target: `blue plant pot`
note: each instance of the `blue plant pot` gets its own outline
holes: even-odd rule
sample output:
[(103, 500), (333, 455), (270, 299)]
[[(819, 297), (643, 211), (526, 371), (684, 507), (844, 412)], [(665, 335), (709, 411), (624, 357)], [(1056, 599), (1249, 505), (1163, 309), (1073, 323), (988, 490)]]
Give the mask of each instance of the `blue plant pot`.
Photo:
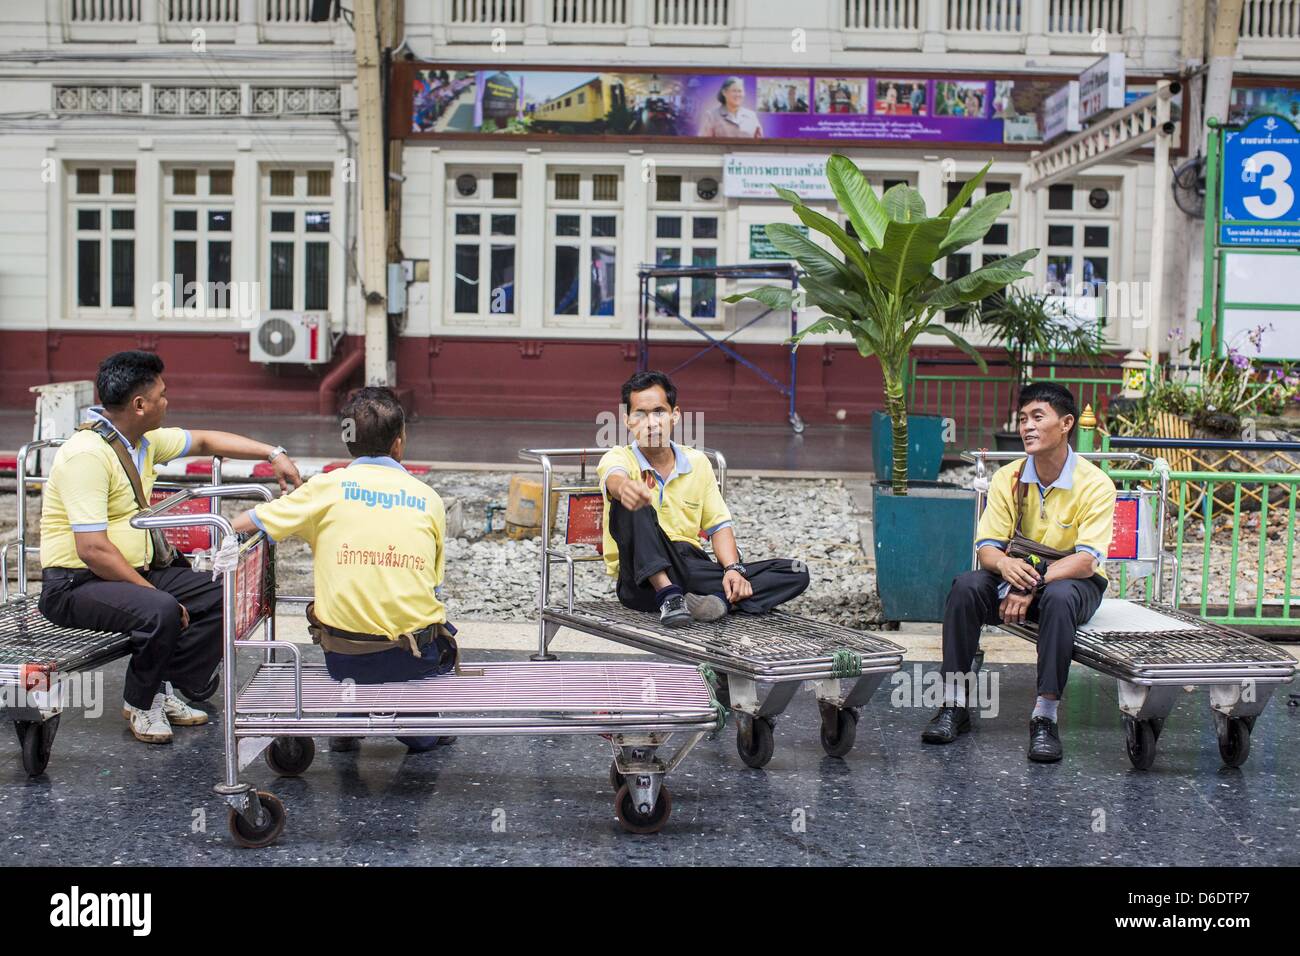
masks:
[[(944, 418), (940, 416), (924, 415), (908, 415), (908, 479), (932, 481), (938, 478), (944, 450), (943, 431)], [(892, 479), (893, 454), (892, 421), (886, 412), (876, 410), (872, 415), (872, 449), (875, 472), (879, 481)]]
[(894, 496), (890, 483), (878, 480), (873, 487), (873, 530), (878, 590), (886, 620), (935, 622), (942, 621), (944, 605), (954, 577), (972, 568), (976, 513), (976, 492), (947, 483), (909, 480), (907, 496)]

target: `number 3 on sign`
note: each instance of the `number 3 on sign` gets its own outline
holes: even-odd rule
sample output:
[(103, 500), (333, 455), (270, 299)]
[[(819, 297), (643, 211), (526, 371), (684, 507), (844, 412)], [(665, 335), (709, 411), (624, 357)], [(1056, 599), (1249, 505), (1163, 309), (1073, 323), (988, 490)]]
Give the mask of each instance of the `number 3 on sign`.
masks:
[[(1261, 193), (1271, 193), (1271, 200), (1266, 202), (1262, 195), (1244, 197), (1242, 201), (1247, 211), (1253, 216), (1260, 219), (1279, 219), (1291, 210), (1294, 200), (1294, 191), (1287, 181), (1292, 173), (1291, 161), (1283, 154), (1273, 150), (1265, 150), (1253, 154), (1243, 165), (1243, 182), (1255, 181)], [(1257, 171), (1267, 170), (1267, 174), (1256, 177)]]

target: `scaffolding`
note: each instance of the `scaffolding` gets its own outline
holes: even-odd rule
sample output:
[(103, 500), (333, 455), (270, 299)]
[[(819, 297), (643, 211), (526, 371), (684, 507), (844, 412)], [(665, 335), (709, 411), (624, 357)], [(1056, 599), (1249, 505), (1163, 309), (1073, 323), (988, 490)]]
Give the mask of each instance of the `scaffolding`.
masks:
[(793, 300), (790, 311), (790, 329), (792, 338), (798, 331), (798, 312), (797, 308), (799, 269), (788, 261), (718, 266), (643, 266), (638, 273), (640, 283), (637, 351), (638, 371), (649, 369), (650, 332), (651, 320), (654, 315), (670, 316), (709, 342), (704, 348), (670, 370), (672, 376), (716, 348), (747, 368), (787, 399), (789, 424), (797, 435), (803, 432), (804, 424), (796, 409), (797, 366), (795, 346), (790, 346), (787, 381), (782, 381), (743, 356), (732, 344), (738, 334), (761, 321), (776, 310), (768, 308), (719, 338), (690, 318), (686, 317), (668, 301), (657, 297), (657, 284), (659, 279), (769, 279), (790, 283)]

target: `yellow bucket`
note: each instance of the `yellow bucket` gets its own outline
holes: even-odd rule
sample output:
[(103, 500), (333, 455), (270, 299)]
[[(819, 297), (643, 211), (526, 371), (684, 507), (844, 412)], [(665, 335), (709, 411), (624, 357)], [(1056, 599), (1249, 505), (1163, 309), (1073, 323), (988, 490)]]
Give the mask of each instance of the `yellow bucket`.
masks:
[[(516, 475), (511, 477), (505, 516), (507, 533), (511, 538), (520, 539), (539, 536), (542, 522), (542, 507), (543, 485), (541, 481), (529, 475)], [(558, 494), (552, 491), (550, 513), (550, 529), (554, 530), (556, 513), (558, 506)]]

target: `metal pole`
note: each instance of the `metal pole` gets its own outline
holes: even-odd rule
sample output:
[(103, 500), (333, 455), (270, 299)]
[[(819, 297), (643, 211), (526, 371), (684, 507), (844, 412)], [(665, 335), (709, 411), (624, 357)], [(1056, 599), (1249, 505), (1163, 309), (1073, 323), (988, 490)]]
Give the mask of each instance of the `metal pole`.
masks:
[(1150, 298), (1147, 310), (1147, 325), (1146, 348), (1149, 366), (1154, 369), (1158, 364), (1160, 350), (1165, 258), (1167, 208), (1169, 199), (1169, 134), (1164, 131), (1170, 120), (1169, 80), (1160, 80), (1157, 85), (1156, 118), (1158, 130), (1155, 142), (1153, 200), (1154, 204), (1150, 253)]
[(377, 7), (377, 0), (355, 0), (354, 13), (360, 155), (362, 246), (365, 307), (365, 378), (367, 385), (388, 385), (388, 322), (386, 306), (386, 268), (384, 152)]

